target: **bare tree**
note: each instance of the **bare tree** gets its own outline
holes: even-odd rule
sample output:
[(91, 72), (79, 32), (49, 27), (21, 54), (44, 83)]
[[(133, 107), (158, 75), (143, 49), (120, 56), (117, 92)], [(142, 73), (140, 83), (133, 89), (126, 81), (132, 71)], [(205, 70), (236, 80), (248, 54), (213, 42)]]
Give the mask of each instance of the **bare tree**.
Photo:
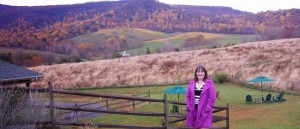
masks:
[(38, 122), (42, 122), (49, 121), (50, 116), (49, 118), (50, 113), (48, 112), (49, 108), (46, 108), (46, 103), (39, 99), (37, 98), (41, 98), (41, 94), (35, 93), (30, 95), (19, 90), (13, 91), (9, 91), (2, 88), (1, 87), (0, 96), (0, 128), (3, 129), (11, 129), (15, 128), (22, 129), (31, 129), (38, 128), (37, 124)]

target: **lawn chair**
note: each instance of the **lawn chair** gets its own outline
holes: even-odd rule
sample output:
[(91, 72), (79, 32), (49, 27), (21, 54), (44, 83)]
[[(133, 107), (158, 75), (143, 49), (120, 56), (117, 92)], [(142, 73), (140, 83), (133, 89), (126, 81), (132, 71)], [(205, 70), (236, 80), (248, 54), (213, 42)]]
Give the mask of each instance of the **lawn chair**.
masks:
[(172, 104), (172, 108), (170, 110), (171, 113), (179, 113), (179, 111), (178, 106), (174, 104), (173, 106)]
[(216, 98), (219, 99), (220, 99), (220, 91), (217, 91), (216, 94)]
[(251, 95), (246, 95), (246, 100), (245, 98), (246, 103), (253, 103), (253, 99)]
[(266, 97), (266, 99), (262, 102), (271, 102), (272, 95), (270, 94), (269, 93)]
[(282, 92), (278, 94), (277, 94), (275, 98), (273, 95), (273, 102), (283, 102), (287, 99), (285, 99), (283, 97), (285, 93), (286, 92)]

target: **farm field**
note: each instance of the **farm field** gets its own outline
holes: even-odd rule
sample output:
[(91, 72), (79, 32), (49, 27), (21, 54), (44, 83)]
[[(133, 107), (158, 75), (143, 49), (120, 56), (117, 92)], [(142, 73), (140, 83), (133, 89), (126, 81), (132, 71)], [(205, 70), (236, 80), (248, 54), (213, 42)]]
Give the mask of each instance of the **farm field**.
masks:
[(244, 35), (224, 34), (211, 33), (197, 32), (187, 32), (185, 33), (175, 33), (172, 35), (166, 38), (159, 39), (147, 41), (144, 42), (142, 47), (135, 49), (127, 50), (133, 55), (138, 55), (145, 54), (145, 51), (148, 47), (152, 53), (156, 53), (158, 49), (163, 48), (164, 45), (170, 46), (174, 49), (177, 48), (181, 48), (181, 46), (185, 41), (185, 39), (191, 37), (195, 37), (198, 35), (203, 35), (206, 40), (211, 42), (211, 43), (204, 45), (199, 46), (194, 48), (195, 49), (208, 48), (213, 48), (214, 46), (219, 47), (223, 47), (229, 44), (238, 44), (244, 42), (254, 41), (255, 37), (254, 35)]
[[(235, 129), (281, 129), (285, 128), (292, 129), (296, 129), (300, 128), (300, 96), (285, 94), (284, 97), (288, 101), (277, 103), (249, 104), (245, 104), (245, 96), (249, 94), (257, 98), (261, 97), (261, 91), (259, 90), (247, 88), (234, 84), (229, 83), (221, 84), (216, 83), (216, 90), (220, 92), (220, 99), (217, 100), (215, 106), (225, 106), (226, 102), (230, 104), (230, 128)], [(157, 117), (153, 117), (141, 116), (139, 117), (127, 115), (121, 115), (112, 114), (104, 116), (82, 120), (88, 122), (108, 123), (125, 124), (153, 125), (161, 126), (161, 118)], [(150, 87), (142, 87), (120, 88), (112, 88), (90, 89), (79, 89), (80, 91), (93, 92), (105, 93), (118, 94), (135, 94), (144, 93), (150, 90), (152, 98), (163, 98), (163, 90), (164, 90), (173, 86), (152, 86)], [(136, 110), (138, 111), (163, 112), (163, 105), (160, 103), (152, 103), (150, 104), (146, 103), (137, 107)], [(79, 97), (72, 97), (64, 96), (64, 99), (70, 101), (79, 100)], [(225, 122), (220, 122), (214, 123), (214, 126), (225, 126)], [(168, 95), (168, 99), (175, 100), (177, 99), (177, 95)], [(273, 96), (277, 94), (276, 92), (272, 92), (264, 91), (264, 95), (271, 93)], [(182, 93), (180, 96), (180, 101), (184, 102), (185, 97)], [(179, 122), (173, 126), (182, 126), (185, 124), (183, 122)], [(219, 116), (220, 115), (225, 115), (225, 112), (220, 112)]]
[(97, 45), (98, 46), (104, 45), (107, 39), (114, 36), (114, 37), (125, 36), (127, 40), (128, 43), (133, 43), (143, 41), (156, 39), (163, 38), (168, 36), (170, 35), (161, 32), (144, 29), (136, 28), (120, 28), (118, 29), (105, 29), (89, 34), (78, 36), (74, 38), (70, 39), (74, 42), (77, 43), (92, 43)]
[(254, 41), (255, 37), (254, 35), (250, 35), (228, 34), (210, 33), (200, 32), (194, 32), (172, 33), (166, 33), (138, 28), (119, 28), (117, 29), (106, 29), (96, 32), (89, 34), (79, 36), (71, 39), (74, 42), (78, 44), (83, 44), (87, 43), (90, 44), (94, 44), (97, 46), (105, 46), (107, 40), (111, 37), (124, 37), (127, 41), (127, 43), (134, 44), (140, 44), (136, 46), (140, 46), (142, 47), (134, 48), (129, 47), (127, 48), (122, 48), (126, 50), (132, 55), (141, 55), (145, 54), (147, 48), (149, 48), (152, 53), (157, 53), (158, 49), (162, 49), (164, 46), (168, 46), (173, 49), (178, 48), (182, 48), (181, 46), (185, 41), (185, 39), (198, 36), (199, 35), (203, 35), (205, 39), (213, 43), (204, 45), (202, 45), (192, 49), (207, 48), (212, 48), (213, 46), (222, 47), (229, 44), (236, 44), (244, 42)]
[(48, 56), (46, 55), (51, 56), (53, 56), (57, 58), (67, 58), (71, 56), (60, 54), (49, 52), (44, 51), (32, 50), (16, 48), (6, 48), (0, 47), (0, 54), (4, 54), (11, 53), (12, 55), (19, 54), (24, 54), (35, 55)]

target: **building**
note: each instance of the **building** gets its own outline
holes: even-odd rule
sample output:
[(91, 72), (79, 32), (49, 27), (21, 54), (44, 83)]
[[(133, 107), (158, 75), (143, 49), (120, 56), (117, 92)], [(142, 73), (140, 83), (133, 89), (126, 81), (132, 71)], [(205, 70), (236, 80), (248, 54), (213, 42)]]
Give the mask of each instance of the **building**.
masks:
[(127, 51), (123, 51), (119, 53), (124, 57), (129, 57), (130, 55)]
[(3, 61), (0, 61), (0, 86), (14, 85), (17, 84), (26, 84), (26, 87), (30, 87), (30, 83), (31, 83), (36, 80), (44, 77), (44, 75), (40, 73), (30, 70), (27, 69), (13, 64), (7, 63)]

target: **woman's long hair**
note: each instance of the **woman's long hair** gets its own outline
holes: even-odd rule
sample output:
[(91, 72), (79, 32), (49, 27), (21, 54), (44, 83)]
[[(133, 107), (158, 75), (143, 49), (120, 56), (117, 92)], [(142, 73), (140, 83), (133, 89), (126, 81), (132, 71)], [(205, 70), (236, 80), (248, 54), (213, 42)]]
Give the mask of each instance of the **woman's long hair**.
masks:
[(196, 67), (194, 75), (194, 80), (197, 82), (199, 80), (197, 76), (197, 72), (201, 70), (205, 73), (205, 74), (203, 79), (204, 83), (207, 78), (208, 77), (206, 68), (204, 66), (200, 65)]

